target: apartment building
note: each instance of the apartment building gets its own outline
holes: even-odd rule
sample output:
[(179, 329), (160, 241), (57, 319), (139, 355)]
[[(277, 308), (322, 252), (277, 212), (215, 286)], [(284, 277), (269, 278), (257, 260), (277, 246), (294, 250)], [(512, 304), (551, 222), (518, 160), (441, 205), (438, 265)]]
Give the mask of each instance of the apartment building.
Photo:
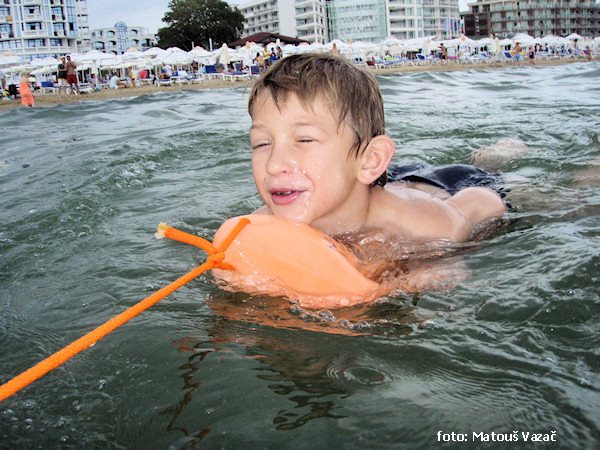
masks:
[(466, 35), (476, 38), (484, 37), (494, 34), (500, 37), (509, 37), (519, 33), (526, 33), (535, 37), (541, 37), (550, 34), (557, 36), (565, 36), (575, 33), (580, 35), (593, 37), (600, 36), (600, 5), (594, 0), (487, 0), (468, 5), (469, 11), (463, 14)]
[(439, 36), (444, 39), (458, 36), (461, 32), (458, 0), (255, 0), (237, 6), (246, 19), (243, 38), (259, 32), (276, 33), (299, 38), (311, 42), (327, 42), (335, 39), (376, 42), (392, 37), (407, 39), (433, 35)]
[(311, 42), (323, 42), (327, 40), (327, 20), (325, 4), (325, 0), (255, 0), (237, 6), (244, 16), (244, 31), (241, 37), (246, 37), (261, 32), (274, 33), (298, 38)]
[(294, 5), (295, 9), (294, 13), (296, 22), (296, 37), (311, 42), (318, 42), (323, 43), (330, 40), (328, 31), (327, 8), (325, 0), (295, 0)]
[(91, 48), (107, 53), (118, 55), (123, 53), (132, 47), (141, 51), (146, 50), (156, 45), (156, 36), (143, 27), (129, 27), (121, 21), (116, 23), (114, 27), (111, 27), (91, 30)]
[(84, 51), (90, 47), (88, 17), (86, 0), (0, 0), (0, 54), (14, 54), (28, 60), (35, 58), (54, 57), (60, 54)]
[(448, 39), (461, 35), (461, 23), (458, 0), (388, 0), (389, 15), (388, 24), (389, 36), (401, 39), (408, 39), (436, 35), (443, 39)]
[(388, 26), (387, 15), (386, 0), (331, 0), (327, 2), (327, 11), (329, 27), (329, 40), (339, 39), (345, 41), (351, 40), (355, 41), (378, 42), (386, 39)]

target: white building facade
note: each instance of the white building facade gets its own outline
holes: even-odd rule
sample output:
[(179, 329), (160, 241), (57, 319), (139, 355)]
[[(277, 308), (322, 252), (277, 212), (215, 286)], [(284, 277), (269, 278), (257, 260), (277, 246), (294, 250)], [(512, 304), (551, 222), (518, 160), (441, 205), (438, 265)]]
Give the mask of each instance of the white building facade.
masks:
[(331, 0), (327, 2), (327, 10), (329, 26), (329, 40), (339, 39), (345, 41), (353, 40), (354, 41), (379, 42), (387, 38), (388, 23), (387, 20), (387, 0)]
[(246, 37), (261, 32), (275, 33), (293, 37), (297, 36), (296, 34), (294, 0), (255, 0), (237, 6), (244, 16), (244, 31), (241, 37)]
[(28, 60), (35, 58), (54, 57), (58, 55), (84, 51), (90, 48), (88, 17), (86, 0), (0, 0), (0, 54), (13, 54)]
[(291, 37), (296, 37), (311, 42), (325, 42), (328, 38), (325, 0), (255, 0), (237, 6), (244, 16), (244, 29), (242, 37), (246, 37), (261, 32), (275, 33)]
[(95, 29), (91, 30), (90, 36), (91, 38), (91, 48), (100, 51), (117, 55), (126, 52), (128, 49), (133, 48), (143, 51), (148, 49), (156, 45), (156, 36), (143, 27), (129, 27), (123, 22), (117, 22), (114, 27)]
[(447, 39), (458, 36), (461, 30), (460, 23), (460, 17), (458, 0), (388, 0), (389, 9), (388, 36), (400, 39), (409, 39), (435, 35), (442, 39)]
[(458, 0), (255, 0), (237, 6), (245, 18), (245, 27), (242, 38), (261, 32), (270, 32), (303, 39), (309, 42), (327, 42), (335, 39), (376, 42), (392, 37), (400, 39), (408, 39), (434, 35), (444, 39), (459, 36), (461, 31)]
[(296, 37), (311, 42), (317, 42), (322, 43), (327, 42), (329, 38), (326, 2), (325, 0), (295, 0)]

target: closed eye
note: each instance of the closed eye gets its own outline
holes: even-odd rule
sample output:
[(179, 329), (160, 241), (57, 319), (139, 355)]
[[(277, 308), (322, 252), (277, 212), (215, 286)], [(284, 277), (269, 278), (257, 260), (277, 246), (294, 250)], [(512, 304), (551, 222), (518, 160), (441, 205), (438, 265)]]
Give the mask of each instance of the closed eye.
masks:
[(255, 150), (260, 148), (263, 147), (270, 145), (270, 143), (265, 142), (263, 143), (259, 143), (252, 146), (252, 149)]

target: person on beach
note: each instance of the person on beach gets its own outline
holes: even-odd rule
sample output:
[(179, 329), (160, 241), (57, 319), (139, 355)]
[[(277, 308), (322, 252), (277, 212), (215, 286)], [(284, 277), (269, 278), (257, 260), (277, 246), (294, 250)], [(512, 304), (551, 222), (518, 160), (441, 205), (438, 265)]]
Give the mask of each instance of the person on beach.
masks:
[(519, 43), (516, 43), (516, 45), (514, 49), (514, 54), (513, 59), (514, 61), (517, 65), (520, 64), (522, 48)]
[(528, 56), (530, 65), (533, 66), (535, 65), (534, 61), (535, 57), (535, 51), (533, 46), (530, 46), (528, 50)]
[(29, 72), (24, 72), (20, 80), (20, 93), (21, 101), (24, 106), (30, 107), (34, 107), (34, 97), (31, 90), (29, 83)]
[(443, 42), (440, 47), (441, 49), (440, 60), (443, 62), (447, 62), (448, 60), (448, 56), (447, 49), (444, 45)]
[(64, 87), (66, 95), (67, 78), (67, 74), (66, 63), (65, 57), (61, 57), (59, 60), (57, 75), (58, 93), (59, 96), (62, 95), (62, 91)]
[[(71, 88), (71, 92), (77, 95), (81, 94), (80, 93), (78, 83), (76, 68), (77, 66), (75, 62), (71, 60), (71, 56), (67, 56), (66, 70), (67, 74), (67, 82)], [(75, 86), (76, 90), (72, 87)]]
[(265, 61), (263, 56), (260, 52), (258, 53), (257, 53), (255, 61), (257, 65), (260, 72), (264, 71), (265, 67)]
[(126, 88), (126, 84), (122, 81), (120, 79), (116, 74), (113, 74), (109, 82), (109, 88), (112, 89), (117, 89)]
[(333, 43), (333, 47), (331, 48), (329, 53), (333, 55), (339, 55), (340, 53), (337, 47), (337, 44), (335, 43)]
[(475, 186), (462, 188), (455, 192), (446, 191), (423, 178), (424, 182), (410, 182), (418, 178), (391, 177), (388, 184), (388, 167), (395, 152), (395, 143), (386, 135), (383, 101), (378, 84), (374, 76), (344, 58), (335, 55), (305, 53), (286, 57), (267, 69), (254, 84), (250, 94), (248, 108), (252, 121), (250, 136), (252, 151), (252, 169), (257, 190), (265, 204), (254, 213), (276, 215), (307, 224), (329, 235), (380, 230), (394, 238), (416, 242), (439, 241), (463, 242), (468, 240), (477, 224), (504, 214), (507, 208), (499, 194), (491, 189)]

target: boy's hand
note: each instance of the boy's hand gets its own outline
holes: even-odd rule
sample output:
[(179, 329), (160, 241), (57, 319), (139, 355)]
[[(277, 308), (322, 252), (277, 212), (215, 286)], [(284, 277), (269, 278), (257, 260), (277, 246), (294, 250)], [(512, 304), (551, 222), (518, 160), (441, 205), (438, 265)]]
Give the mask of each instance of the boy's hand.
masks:
[(456, 287), (460, 283), (468, 279), (471, 273), (461, 258), (455, 257), (436, 261), (428, 261), (425, 263), (419, 263), (409, 268), (399, 287), (402, 291), (412, 293), (427, 290), (450, 290)]

